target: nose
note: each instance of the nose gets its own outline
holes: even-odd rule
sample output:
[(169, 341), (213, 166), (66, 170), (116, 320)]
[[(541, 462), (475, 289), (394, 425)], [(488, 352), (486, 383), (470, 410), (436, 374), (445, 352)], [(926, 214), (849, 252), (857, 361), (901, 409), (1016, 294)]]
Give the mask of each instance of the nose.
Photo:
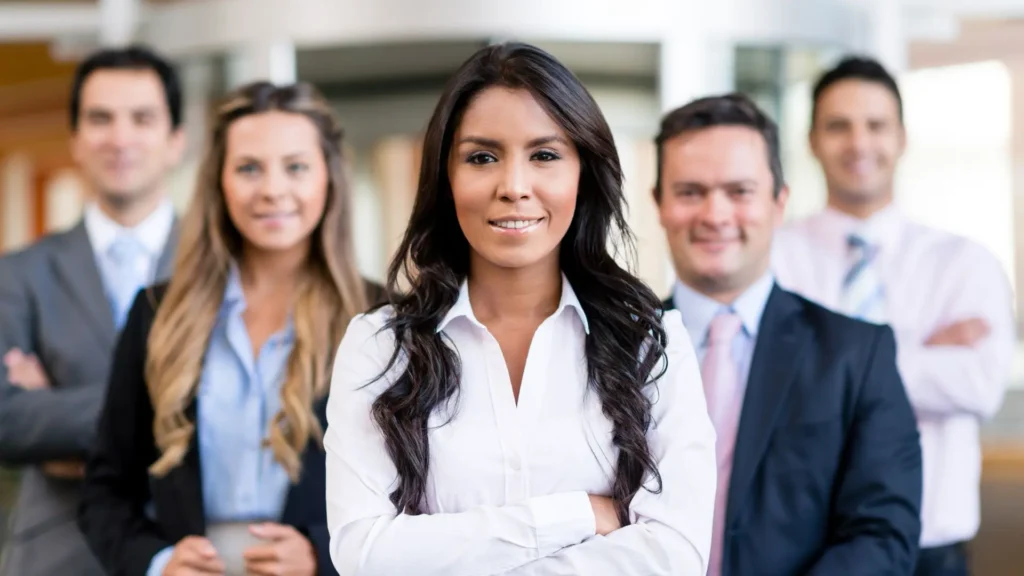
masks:
[(850, 145), (853, 150), (857, 152), (863, 152), (868, 150), (870, 145), (870, 136), (869, 129), (865, 126), (859, 125), (855, 125), (850, 133)]
[(122, 118), (118, 118), (111, 124), (110, 139), (111, 144), (118, 148), (122, 148), (129, 145), (133, 137), (133, 127), (129, 119)]
[(715, 226), (719, 226), (728, 223), (729, 218), (732, 211), (732, 204), (726, 192), (722, 190), (713, 190), (706, 195), (703, 204), (701, 214), (701, 219), (704, 224)]
[(281, 168), (271, 168), (264, 173), (264, 177), (260, 181), (260, 192), (263, 197), (271, 200), (275, 200), (282, 197), (287, 194), (290, 184), (289, 178)]
[(498, 186), (497, 193), (500, 199), (511, 202), (515, 202), (529, 197), (532, 193), (528, 173), (529, 168), (528, 163), (516, 161), (515, 159), (511, 159), (503, 163), (503, 168), (500, 181)]

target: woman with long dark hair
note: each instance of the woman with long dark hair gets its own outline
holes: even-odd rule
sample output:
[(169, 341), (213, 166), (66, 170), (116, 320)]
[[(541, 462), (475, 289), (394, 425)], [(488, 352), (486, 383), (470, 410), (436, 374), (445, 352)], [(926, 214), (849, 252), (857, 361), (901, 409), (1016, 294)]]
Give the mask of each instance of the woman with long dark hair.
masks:
[(613, 242), (632, 251), (632, 238), (625, 219), (621, 169), (609, 127), (595, 102), (574, 75), (547, 53), (526, 44), (506, 44), (484, 48), (465, 63), (448, 84), (432, 117), (425, 138), (417, 196), (406, 234), (388, 273), (390, 305), (352, 320), (336, 356), (328, 407), (327, 454), (327, 509), (333, 561), (340, 574), (440, 576), (514, 574), (704, 575), (707, 569), (715, 486), (715, 437), (705, 406), (697, 360), (677, 311), (662, 314), (656, 294), (616, 262)]

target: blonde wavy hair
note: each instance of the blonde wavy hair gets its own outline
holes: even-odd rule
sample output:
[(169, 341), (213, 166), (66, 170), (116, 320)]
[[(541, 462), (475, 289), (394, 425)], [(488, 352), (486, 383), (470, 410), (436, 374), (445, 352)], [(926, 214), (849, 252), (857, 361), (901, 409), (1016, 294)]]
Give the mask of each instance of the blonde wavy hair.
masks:
[(281, 111), (303, 115), (316, 125), (329, 174), (326, 205), (322, 219), (313, 232), (310, 252), (297, 295), (294, 313), (295, 344), (288, 359), (286, 377), (281, 389), (281, 411), (274, 417), (267, 443), (294, 483), (301, 471), (301, 455), (310, 439), (320, 444), (323, 432), (312, 405), (327, 394), (333, 355), (351, 318), (368, 306), (364, 286), (355, 264), (351, 224), (350, 192), (342, 152), (342, 133), (330, 107), (316, 89), (305, 83), (282, 87), (262, 82), (246, 86), (229, 95), (218, 109), (190, 208), (184, 218), (173, 278), (158, 309), (149, 337), (145, 377), (154, 412), (153, 433), (161, 456), (150, 466), (150, 473), (161, 477), (180, 464), (188, 449), (196, 427), (185, 413), (195, 397), (206, 350), (223, 298), (231, 262), (240, 259), (243, 239), (229, 217), (221, 184), (228, 128), (239, 118), (269, 111)]

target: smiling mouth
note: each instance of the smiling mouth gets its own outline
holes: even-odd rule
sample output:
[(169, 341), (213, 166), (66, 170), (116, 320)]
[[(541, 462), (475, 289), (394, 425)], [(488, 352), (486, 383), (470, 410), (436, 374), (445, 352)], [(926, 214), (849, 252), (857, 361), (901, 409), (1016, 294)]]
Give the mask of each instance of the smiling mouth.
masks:
[(504, 230), (517, 231), (529, 229), (535, 226), (541, 222), (544, 218), (537, 218), (535, 219), (512, 219), (492, 220), (488, 221), (491, 226)]

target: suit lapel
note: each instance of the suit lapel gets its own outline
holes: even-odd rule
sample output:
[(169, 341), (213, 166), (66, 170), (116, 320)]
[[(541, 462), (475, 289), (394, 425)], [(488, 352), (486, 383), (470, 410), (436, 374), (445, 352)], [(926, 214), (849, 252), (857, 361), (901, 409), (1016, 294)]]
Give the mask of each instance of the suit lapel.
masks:
[(172, 272), (180, 231), (179, 221), (176, 217), (169, 234), (162, 254), (157, 263), (154, 281), (159, 282), (169, 279)]
[(727, 502), (727, 527), (738, 511), (768, 446), (777, 420), (790, 388), (797, 375), (801, 360), (801, 352), (809, 337), (808, 328), (799, 313), (801, 308), (799, 301), (792, 295), (775, 286), (771, 293), (762, 318), (748, 379), (737, 436)]
[(115, 335), (113, 316), (102, 282), (93, 250), (85, 228), (84, 221), (80, 222), (62, 237), (63, 241), (52, 255), (53, 264), (59, 281), (66, 293), (75, 300), (99, 338), (104, 348), (112, 348)]

